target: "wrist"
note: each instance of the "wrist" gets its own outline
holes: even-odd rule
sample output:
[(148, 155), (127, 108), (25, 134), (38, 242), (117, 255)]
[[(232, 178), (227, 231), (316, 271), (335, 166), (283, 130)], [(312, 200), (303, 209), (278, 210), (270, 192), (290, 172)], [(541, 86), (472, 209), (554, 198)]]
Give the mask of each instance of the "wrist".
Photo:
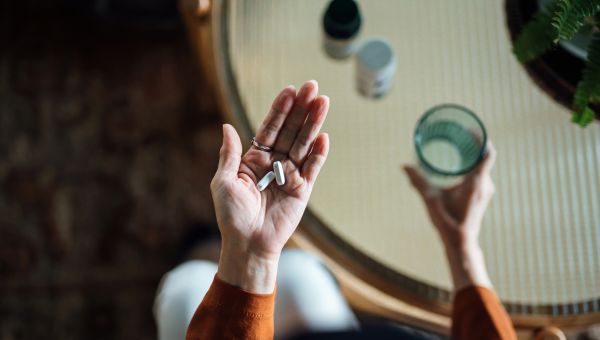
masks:
[(265, 253), (259, 252), (251, 249), (242, 242), (233, 242), (223, 239), (217, 274), (221, 280), (249, 292), (259, 294), (270, 294), (274, 291), (276, 282), (279, 254)]
[(479, 243), (477, 234), (472, 232), (467, 232), (463, 229), (469, 229), (460, 227), (459, 230), (452, 230), (455, 228), (444, 228), (445, 232), (440, 232), (441, 239), (446, 249), (459, 249), (463, 251), (469, 251), (479, 249)]
[(446, 254), (449, 259), (453, 259), (463, 267), (464, 266), (468, 267), (471, 262), (477, 262), (483, 255), (481, 248), (477, 239), (463, 236), (453, 236), (449, 237), (447, 236), (442, 238)]
[(486, 268), (483, 252), (476, 237), (460, 237), (456, 238), (448, 238), (444, 239), (445, 250), (452, 274), (454, 286), (456, 291), (466, 287), (474, 285), (488, 287), (492, 287)]

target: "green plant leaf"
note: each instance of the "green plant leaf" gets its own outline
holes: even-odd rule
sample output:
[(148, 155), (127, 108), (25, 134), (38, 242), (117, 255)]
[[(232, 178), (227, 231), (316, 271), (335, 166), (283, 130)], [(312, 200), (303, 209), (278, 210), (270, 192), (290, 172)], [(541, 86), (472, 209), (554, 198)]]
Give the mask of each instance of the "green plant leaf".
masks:
[(592, 98), (600, 96), (600, 33), (595, 33), (588, 48), (588, 59), (582, 73), (582, 77), (577, 86), (574, 101), (574, 106), (575, 110), (580, 110), (586, 107)]
[(600, 97), (600, 32), (594, 34), (591, 42), (588, 48), (588, 59), (584, 69), (582, 72), (582, 77), (577, 86), (573, 106), (575, 111), (573, 115), (573, 121), (583, 126), (587, 125), (594, 118), (595, 113), (589, 106), (590, 102), (597, 102)]
[(600, 0), (556, 0), (556, 8), (552, 20), (552, 24), (556, 29), (558, 33), (558, 38), (564, 40), (570, 40), (587, 21), (587, 17), (593, 16), (600, 11)]
[(586, 127), (589, 123), (593, 121), (595, 117), (595, 113), (591, 108), (587, 107), (586, 107), (581, 111), (574, 111), (572, 114), (572, 122), (576, 123), (582, 127)]
[(538, 11), (528, 23), (524, 27), (513, 44), (513, 52), (521, 63), (526, 63), (534, 59), (550, 48), (558, 37), (558, 32), (552, 24), (552, 15), (557, 7), (555, 2), (546, 9)]

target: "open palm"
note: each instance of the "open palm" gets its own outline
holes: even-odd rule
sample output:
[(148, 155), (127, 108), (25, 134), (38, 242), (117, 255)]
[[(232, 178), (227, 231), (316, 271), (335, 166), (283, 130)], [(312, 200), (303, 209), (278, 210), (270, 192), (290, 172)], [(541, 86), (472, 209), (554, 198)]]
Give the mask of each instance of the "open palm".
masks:
[[(317, 96), (318, 86), (315, 81), (308, 81), (297, 93), (292, 86), (284, 88), (275, 99), (271, 109), (257, 132), (255, 139), (259, 143), (273, 148), (273, 152), (267, 152), (251, 147), (242, 157), (242, 145), (239, 136), (234, 128), (227, 124), (223, 126), (223, 144), (220, 154), (219, 166), (211, 184), (211, 188), (218, 222), (222, 236), (242, 247), (247, 247), (265, 254), (278, 254), (297, 226), (306, 207), (309, 197), (318, 174), (327, 157), (329, 142), (327, 134), (319, 132), (327, 114), (330, 100), (325, 96)], [(273, 183), (260, 193), (255, 184), (267, 173), (273, 169), (273, 163), (279, 159), (284, 167), (286, 182), (282, 187)]]

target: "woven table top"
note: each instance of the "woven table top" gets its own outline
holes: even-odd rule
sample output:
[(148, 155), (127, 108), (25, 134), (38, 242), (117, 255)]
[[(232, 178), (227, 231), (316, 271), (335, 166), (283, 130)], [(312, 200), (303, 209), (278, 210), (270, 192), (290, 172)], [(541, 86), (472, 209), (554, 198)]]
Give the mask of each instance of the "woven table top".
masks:
[(305, 79), (319, 80), (320, 92), (331, 97), (331, 108), (324, 130), (330, 134), (331, 151), (308, 206), (328, 227), (347, 242), (388, 267), (425, 283), (445, 289), (452, 288), (442, 247), (420, 200), (401, 170), (401, 165), (416, 160), (412, 137), (416, 121), (428, 108), (441, 103), (456, 103), (472, 109), (483, 121), (499, 153), (493, 176), (497, 191), (484, 220), (481, 242), (492, 279), (503, 301), (531, 304), (552, 304), (596, 300), (589, 308), (600, 310), (597, 302), (600, 292), (600, 128), (596, 122), (584, 129), (571, 124), (568, 110), (556, 103), (536, 86), (512, 54), (502, 1), (460, 0), (397, 1), (393, 0), (361, 1), (363, 22), (360, 39), (379, 35), (392, 43), (398, 65), (391, 93), (377, 101), (361, 97), (355, 89), (354, 58), (338, 61), (327, 57), (321, 47), (323, 14), (327, 0), (229, 1), (228, 14), (230, 58), (239, 94), (253, 128), (258, 127), (278, 90), (289, 84), (299, 87)]

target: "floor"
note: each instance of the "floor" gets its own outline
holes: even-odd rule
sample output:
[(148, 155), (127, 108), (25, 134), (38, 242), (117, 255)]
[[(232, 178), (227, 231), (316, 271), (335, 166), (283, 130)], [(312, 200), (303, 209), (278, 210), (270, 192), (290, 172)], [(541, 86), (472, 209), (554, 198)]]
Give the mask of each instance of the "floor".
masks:
[(188, 47), (184, 30), (172, 17), (159, 22), (129, 21), (109, 14), (101, 16), (65, 7), (65, 3), (49, 4), (31, 0), (0, 5), (0, 130), (0, 340), (19, 339), (155, 339), (155, 328), (151, 312), (154, 294), (161, 275), (176, 263), (182, 236), (195, 222), (215, 223), (208, 185), (216, 167), (220, 140), (220, 119), (209, 103), (210, 95)]

